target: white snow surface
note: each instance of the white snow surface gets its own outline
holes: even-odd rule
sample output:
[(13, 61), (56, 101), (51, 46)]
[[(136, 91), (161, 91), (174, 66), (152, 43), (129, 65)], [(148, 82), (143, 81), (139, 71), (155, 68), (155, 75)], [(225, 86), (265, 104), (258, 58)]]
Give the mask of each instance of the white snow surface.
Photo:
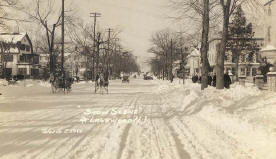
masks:
[[(201, 92), (200, 85), (186, 80), (184, 86), (181, 80), (176, 79), (173, 83), (167, 81), (155, 80), (130, 79), (129, 85), (118, 80), (110, 81), (109, 94), (94, 94), (94, 82), (81, 82), (73, 85), (72, 92), (68, 94), (61, 92), (51, 95), (49, 82), (28, 80), (19, 82), (13, 86), (5, 86), (0, 84), (0, 130), (0, 158), (7, 159), (31, 159), (35, 158), (42, 159), (66, 158), (84, 159), (89, 158), (94, 159), (276, 159), (276, 92), (262, 91), (253, 86), (231, 85), (231, 89), (217, 90), (211, 86)], [(139, 117), (144, 120), (135, 120)]]

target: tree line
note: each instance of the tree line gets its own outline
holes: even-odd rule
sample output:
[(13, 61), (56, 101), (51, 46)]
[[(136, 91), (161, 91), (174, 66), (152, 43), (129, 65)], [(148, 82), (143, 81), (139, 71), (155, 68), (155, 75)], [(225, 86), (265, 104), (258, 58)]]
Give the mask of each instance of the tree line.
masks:
[[(261, 3), (257, 0), (170, 0), (170, 6), (174, 12), (174, 17), (176, 21), (181, 21), (182, 25), (185, 25), (189, 27), (184, 31), (194, 31), (194, 32), (184, 35), (185, 43), (190, 43), (189, 39), (190, 35), (198, 35), (199, 31), (201, 35), (197, 36), (193, 36), (193, 40), (197, 41), (197, 45), (200, 46), (201, 72), (201, 90), (207, 88), (208, 84), (208, 74), (210, 71), (210, 66), (208, 58), (209, 44), (212, 38), (217, 38), (221, 41), (219, 42), (215, 69), (216, 77), (216, 89), (224, 89), (224, 66), (226, 54), (229, 50), (233, 52), (233, 56), (236, 64), (235, 69), (238, 70), (238, 64), (240, 55), (245, 53), (250, 53), (248, 57), (252, 57), (252, 54), (256, 54), (260, 49), (260, 47), (254, 38), (254, 34), (251, 23), (247, 23), (241, 6), (246, 6), (257, 11), (259, 8)], [(155, 58), (152, 63), (152, 68), (156, 69), (156, 66), (163, 62), (157, 53)], [(170, 51), (163, 49), (161, 45), (158, 49), (163, 51), (167, 54)], [(167, 36), (160, 40), (156, 41), (166, 41)]]

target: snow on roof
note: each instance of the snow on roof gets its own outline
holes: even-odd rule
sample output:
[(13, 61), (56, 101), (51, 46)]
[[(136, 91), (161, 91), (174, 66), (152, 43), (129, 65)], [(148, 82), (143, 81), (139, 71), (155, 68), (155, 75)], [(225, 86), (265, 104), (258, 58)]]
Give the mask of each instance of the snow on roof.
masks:
[(0, 41), (10, 43), (16, 43), (22, 40), (26, 35), (26, 33), (0, 33)]
[(272, 45), (269, 45), (265, 46), (265, 47), (261, 49), (261, 51), (265, 51), (276, 50), (276, 47)]
[(176, 60), (172, 63), (177, 64), (181, 63), (181, 60)]

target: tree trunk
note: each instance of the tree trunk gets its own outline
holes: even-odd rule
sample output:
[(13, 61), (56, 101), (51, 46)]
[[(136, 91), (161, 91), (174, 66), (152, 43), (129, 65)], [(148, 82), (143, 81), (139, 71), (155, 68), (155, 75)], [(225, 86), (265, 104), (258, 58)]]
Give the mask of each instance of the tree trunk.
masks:
[(235, 58), (236, 58), (235, 61), (235, 66), (236, 74), (235, 75), (237, 83), (239, 80), (239, 70), (238, 72), (239, 68), (239, 62), (240, 52), (242, 51), (236, 51), (235, 55), (236, 53)]
[(201, 54), (201, 58), (202, 66), (201, 71), (202, 69), (201, 78), (201, 90), (203, 90), (208, 87), (208, 71), (209, 73), (208, 59), (207, 55), (208, 51), (208, 43), (209, 25), (209, 0), (205, 0), (204, 3), (204, 11), (202, 24), (203, 28), (202, 32), (201, 49), (200, 48)]
[(224, 62), (226, 47), (228, 33), (228, 29), (230, 13), (229, 12), (230, 8), (231, 0), (227, 0), (226, 5), (222, 4), (223, 6), (223, 26), (222, 39), (220, 44), (220, 48), (218, 53), (218, 57), (216, 67), (216, 88), (219, 89), (224, 89)]

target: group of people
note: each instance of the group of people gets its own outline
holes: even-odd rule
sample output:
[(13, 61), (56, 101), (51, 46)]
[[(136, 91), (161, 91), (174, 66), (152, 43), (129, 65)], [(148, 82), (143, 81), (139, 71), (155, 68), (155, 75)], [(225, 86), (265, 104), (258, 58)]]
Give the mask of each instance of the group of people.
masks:
[[(208, 76), (208, 85), (215, 87), (216, 87), (216, 74), (209, 73)], [(231, 79), (227, 71), (224, 75), (224, 87), (228, 89), (230, 88), (230, 86), (232, 83)], [(196, 74), (192, 76), (192, 82), (195, 83), (201, 83), (201, 76), (200, 76)]]

